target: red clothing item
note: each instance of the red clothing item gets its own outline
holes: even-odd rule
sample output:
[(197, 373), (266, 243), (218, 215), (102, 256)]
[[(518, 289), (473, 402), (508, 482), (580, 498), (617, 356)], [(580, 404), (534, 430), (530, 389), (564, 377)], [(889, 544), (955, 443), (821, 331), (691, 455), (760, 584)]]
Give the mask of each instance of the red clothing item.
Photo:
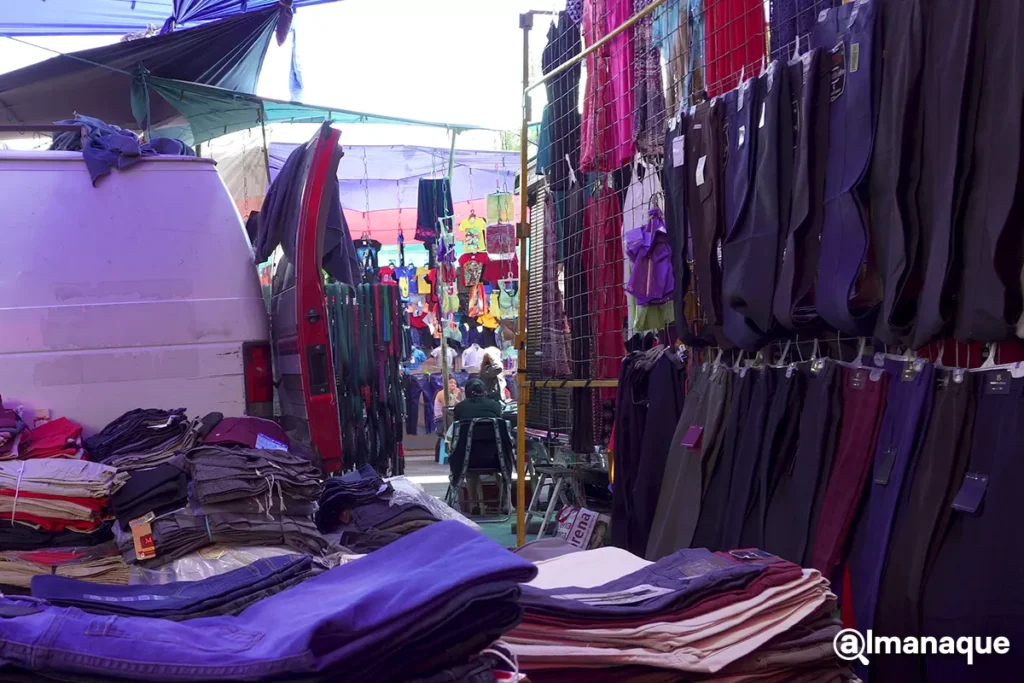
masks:
[(464, 287), (471, 288), (480, 284), (484, 276), (484, 270), (491, 260), (486, 252), (476, 252), (462, 255), (459, 259), (460, 270), (459, 284)]
[[(634, 154), (634, 30), (630, 28), (617, 36), (611, 41), (609, 66), (615, 119), (614, 134), (614, 151), (613, 162), (617, 167), (632, 161)], [(634, 4), (633, 0), (606, 0), (608, 12), (606, 16), (606, 34), (611, 32), (630, 18), (633, 14)]]
[(395, 268), (390, 266), (386, 266), (379, 268), (378, 273), (382, 284), (387, 284), (398, 285), (395, 273)]
[(746, 78), (756, 76), (760, 71), (766, 52), (764, 4), (762, 0), (706, 0), (705, 25), (705, 82), (709, 97), (718, 96), (738, 86), (741, 73), (745, 69)]
[(80, 440), (82, 432), (82, 427), (66, 418), (61, 417), (24, 432), (19, 447), (19, 454), (21, 458), (26, 459), (53, 457), (74, 457), (81, 447)]
[(519, 280), (519, 261), (517, 256), (513, 255), (511, 259), (492, 259), (484, 266), (483, 275), (484, 280), (494, 285), (500, 280), (507, 279)]
[[(581, 169), (587, 172), (598, 171), (611, 172), (620, 165), (617, 161), (617, 140), (615, 119), (616, 111), (614, 100), (616, 91), (613, 85), (610, 65), (611, 45), (607, 44), (586, 56), (587, 80), (584, 101), (581, 134)], [(608, 0), (584, 0), (583, 21), (583, 35), (585, 43), (589, 48), (607, 34)]]
[[(621, 217), (616, 191), (603, 186), (588, 199), (584, 217), (583, 244), (583, 264), (588, 276), (591, 299), (591, 324), (596, 339), (597, 369), (596, 377), (602, 379), (614, 379), (618, 377), (625, 351), (625, 327), (628, 314), (623, 285), (623, 258), (620, 233)], [(615, 390), (600, 390), (601, 398), (614, 398)]]

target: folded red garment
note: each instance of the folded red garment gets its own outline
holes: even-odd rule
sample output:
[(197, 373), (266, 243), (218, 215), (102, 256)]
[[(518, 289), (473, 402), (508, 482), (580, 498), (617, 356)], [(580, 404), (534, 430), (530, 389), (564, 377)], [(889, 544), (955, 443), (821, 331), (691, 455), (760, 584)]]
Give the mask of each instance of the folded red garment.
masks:
[(22, 490), (16, 492), (14, 489), (6, 488), (0, 488), (0, 496), (26, 498), (67, 501), (88, 508), (97, 513), (101, 512), (106, 505), (107, 499), (103, 498), (77, 497), (46, 493)]
[(43, 424), (31, 430), (26, 430), (22, 437), (19, 449), (19, 455), (23, 458), (73, 457), (81, 447), (80, 442), (82, 431), (82, 426), (66, 418), (62, 417)]
[[(99, 517), (88, 520), (67, 520), (56, 518), (42, 517), (26, 513), (20, 510), (15, 510), (14, 520), (43, 531), (54, 532), (69, 530), (85, 532), (92, 532), (99, 528), (102, 522)], [(3, 516), (5, 521), (0, 523), (11, 524), (11, 515), (5, 512)]]

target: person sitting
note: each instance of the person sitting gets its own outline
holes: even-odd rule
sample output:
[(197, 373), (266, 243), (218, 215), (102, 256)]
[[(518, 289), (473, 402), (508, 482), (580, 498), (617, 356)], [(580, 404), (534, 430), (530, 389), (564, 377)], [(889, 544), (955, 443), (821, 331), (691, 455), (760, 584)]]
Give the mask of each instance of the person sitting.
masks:
[(491, 353), (485, 353), (482, 360), (479, 373), (480, 379), (483, 383), (486, 394), (491, 397), (500, 400), (501, 394), (499, 389), (500, 383), (500, 378), (503, 372), (502, 365), (492, 357)]
[[(444, 390), (439, 390), (436, 395), (434, 401), (434, 412), (435, 420), (439, 425), (437, 431), (442, 434), (444, 430)], [(462, 401), (462, 394), (454, 377), (449, 377), (449, 399), (448, 406), (453, 407)]]
[(501, 418), (503, 409), (501, 403), (487, 395), (484, 382), (479, 379), (472, 379), (466, 384), (465, 391), (466, 398), (454, 407), (454, 419), (458, 421), (479, 418)]

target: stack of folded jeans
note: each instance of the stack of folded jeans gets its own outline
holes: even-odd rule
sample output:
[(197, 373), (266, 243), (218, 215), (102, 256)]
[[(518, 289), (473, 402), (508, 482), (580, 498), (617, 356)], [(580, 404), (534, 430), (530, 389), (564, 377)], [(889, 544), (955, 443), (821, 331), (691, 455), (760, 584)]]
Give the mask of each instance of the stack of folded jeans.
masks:
[(94, 586), (80, 580), (55, 576), (37, 576), (31, 580), (32, 595), (55, 605), (78, 608), (90, 613), (122, 616), (155, 617), (177, 621), (206, 617), (238, 614), (251, 604), (282, 591), (319, 573), (311, 558), (304, 555), (282, 555), (257, 561), (247, 566), (200, 581), (185, 581), (154, 585), (138, 585), (110, 588)]
[(189, 507), (184, 507), (150, 521), (156, 556), (141, 561), (137, 560), (132, 533), (114, 524), (113, 531), (117, 544), (126, 562), (139, 564), (147, 568), (163, 566), (205, 546), (217, 543), (230, 546), (257, 546), (274, 545), (285, 546), (310, 555), (320, 555), (329, 546), (317, 530), (311, 518), (279, 515), (223, 513), (208, 515), (197, 514)]
[[(749, 676), (767, 680), (796, 680), (802, 675), (814, 675), (825, 681), (852, 675), (830, 647), (840, 623), (830, 615), (836, 603), (827, 581), (815, 570), (806, 570), (757, 549), (716, 554), (704, 549), (683, 549), (652, 564), (617, 549), (606, 548), (567, 555), (543, 562), (538, 585), (523, 587), (524, 621), (505, 638), (532, 680), (573, 680), (603, 670), (621, 681), (637, 670), (658, 670), (696, 680)], [(577, 571), (583, 562), (588, 568), (585, 574)]]
[(328, 480), (325, 484), (317, 519), (318, 528), (323, 531), (328, 539), (358, 553), (368, 553), (379, 549), (417, 530), (438, 522), (438, 518), (424, 506), (411, 502), (400, 502), (393, 499), (394, 491), (391, 485), (383, 481), (372, 466), (364, 465), (359, 470)]
[(93, 546), (113, 540), (110, 522), (104, 522), (97, 529), (90, 533), (85, 533), (69, 530), (53, 532), (48, 532), (18, 523), (12, 525), (0, 523), (0, 551), (7, 550), (35, 550), (51, 548), (71, 548)]
[(170, 464), (164, 464), (153, 468), (133, 471), (123, 487), (111, 497), (110, 506), (122, 529), (127, 530), (131, 520), (141, 517), (150, 512), (159, 515), (181, 508), (187, 503), (188, 487), (185, 472), (177, 466)]
[[(73, 531), (88, 534), (100, 531), (108, 498), (121, 487), (128, 476), (108, 466), (82, 460), (48, 458), (22, 461), (0, 462), (0, 515), (10, 526), (21, 525), (43, 532)], [(85, 541), (80, 545), (91, 545)]]
[[(522, 619), (519, 583), (533, 578), (537, 569), (459, 522), (443, 522), (410, 535), (377, 552), (328, 571), (247, 607), (240, 614), (179, 622), (134, 616), (96, 617), (79, 609), (48, 605), (36, 599), (0, 598), (0, 640), (7, 675), (32, 676), (31, 680), (229, 681), (338, 680), (356, 683), (424, 678), (470, 661)], [(192, 596), (199, 605), (224, 587), (203, 579)], [(40, 656), (39, 643), (45, 643), (45, 656)]]
[(29, 587), (34, 577), (72, 577), (84, 586), (95, 583), (125, 585), (129, 583), (129, 568), (112, 542), (89, 548), (48, 549), (32, 551), (0, 551), (0, 584), (25, 588)]
[(137, 409), (124, 414), (108, 425), (99, 433), (85, 440), (85, 447), (91, 459), (125, 471), (149, 468), (167, 462), (177, 453), (186, 451), (200, 441), (201, 423), (188, 421), (183, 408), (170, 411), (154, 409)]
[(84, 455), (81, 438), (82, 434), (82, 426), (66, 418), (62, 417), (45, 423), (23, 433), (17, 455), (21, 459), (52, 458), (66, 458), (81, 459)]
[(16, 458), (18, 454), (18, 446), (21, 434), (25, 426), (18, 412), (12, 409), (4, 408), (0, 396), (0, 460), (5, 459)]
[[(148, 567), (157, 567), (178, 559), (206, 545), (217, 543), (230, 546), (284, 546), (309, 554), (321, 554), (328, 546), (312, 519), (323, 487), (319, 470), (307, 460), (287, 451), (212, 445), (200, 445), (161, 469), (135, 473), (141, 482), (142, 498), (132, 495), (117, 500), (119, 524), (113, 530), (126, 561)], [(122, 522), (154, 511), (151, 524), (156, 556), (138, 560), (131, 532)], [(187, 498), (181, 496), (181, 482), (174, 470), (180, 465), (187, 478)], [(174, 508), (176, 503), (181, 506), (161, 514), (157, 508)]]

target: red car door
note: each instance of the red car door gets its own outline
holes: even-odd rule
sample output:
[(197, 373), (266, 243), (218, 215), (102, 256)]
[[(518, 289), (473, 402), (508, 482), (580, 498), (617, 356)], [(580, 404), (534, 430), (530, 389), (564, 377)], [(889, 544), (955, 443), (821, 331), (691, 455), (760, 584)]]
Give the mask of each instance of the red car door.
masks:
[(291, 438), (306, 442), (319, 457), (325, 472), (339, 472), (343, 467), (343, 458), (337, 393), (329, 334), (328, 314), (321, 265), (324, 253), (324, 238), (331, 195), (331, 183), (336, 183), (336, 173), (343, 151), (339, 144), (340, 132), (325, 123), (314, 138), (304, 145), (301, 192), (294, 195), (301, 203), (294, 247), (292, 260), (286, 254), (278, 263), (271, 294), (271, 325), (275, 377), (283, 420)]

